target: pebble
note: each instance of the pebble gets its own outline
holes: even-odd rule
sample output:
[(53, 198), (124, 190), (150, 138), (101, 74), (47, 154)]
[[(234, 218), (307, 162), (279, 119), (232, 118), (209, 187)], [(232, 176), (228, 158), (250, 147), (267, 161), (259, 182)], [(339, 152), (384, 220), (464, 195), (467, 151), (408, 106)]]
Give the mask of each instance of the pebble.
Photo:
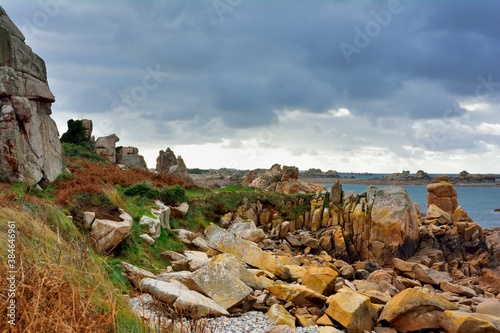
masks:
[[(208, 323), (207, 328), (214, 333), (266, 333), (273, 325), (265, 313), (255, 311), (251, 311), (241, 315), (229, 317), (220, 317), (208, 319)], [(296, 333), (317, 333), (317, 327), (296, 327)]]
[[(251, 311), (246, 313), (229, 317), (203, 318), (199, 323), (189, 324), (189, 322), (184, 323), (185, 327), (194, 326), (198, 327), (196, 331), (211, 333), (266, 333), (270, 328), (274, 326), (271, 322), (268, 316), (264, 313), (256, 311)], [(160, 317), (161, 325), (168, 325), (171, 321), (157, 313), (157, 311), (152, 304), (155, 300), (148, 294), (143, 294), (135, 298), (130, 299), (129, 303), (132, 310), (151, 323), (157, 324)], [(317, 333), (317, 326), (311, 327), (297, 327), (295, 333)], [(200, 324), (204, 326), (205, 330), (199, 327)]]

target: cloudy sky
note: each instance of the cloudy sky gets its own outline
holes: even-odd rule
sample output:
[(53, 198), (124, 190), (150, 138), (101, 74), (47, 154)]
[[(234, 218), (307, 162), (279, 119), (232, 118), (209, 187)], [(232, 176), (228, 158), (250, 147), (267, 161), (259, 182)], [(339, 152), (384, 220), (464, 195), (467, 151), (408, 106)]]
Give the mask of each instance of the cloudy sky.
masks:
[(424, 170), (431, 173), (454, 173), (466, 170), (472, 173), (500, 172), (500, 1), (393, 1), (204, 0), (196, 1), (152, 0), (148, 1), (2, 0), (0, 4), (25, 35), (27, 44), (46, 61), (50, 87), (57, 100), (53, 107), (53, 116), (62, 135), (68, 119), (92, 118), (96, 137), (116, 133), (120, 138), (120, 145), (138, 147), (152, 168), (159, 151), (171, 147), (191, 167), (209, 168), (230, 167), (245, 169), (270, 166), (274, 163), (327, 170), (348, 171), (392, 172)]

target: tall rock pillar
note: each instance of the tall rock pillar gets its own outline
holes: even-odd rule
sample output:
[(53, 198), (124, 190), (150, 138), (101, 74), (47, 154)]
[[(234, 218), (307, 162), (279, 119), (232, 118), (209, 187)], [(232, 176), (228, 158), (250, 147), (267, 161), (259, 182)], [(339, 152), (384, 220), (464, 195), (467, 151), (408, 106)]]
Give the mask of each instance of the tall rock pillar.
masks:
[(51, 116), (51, 104), (56, 100), (48, 86), (45, 62), (30, 49), (24, 42), (25, 38), (21, 32), (9, 18), (3, 8), (0, 7), (0, 170), (0, 181), (6, 181), (10, 182), (21, 181), (30, 184), (45, 184), (56, 179), (63, 169), (63, 155), (57, 127)]

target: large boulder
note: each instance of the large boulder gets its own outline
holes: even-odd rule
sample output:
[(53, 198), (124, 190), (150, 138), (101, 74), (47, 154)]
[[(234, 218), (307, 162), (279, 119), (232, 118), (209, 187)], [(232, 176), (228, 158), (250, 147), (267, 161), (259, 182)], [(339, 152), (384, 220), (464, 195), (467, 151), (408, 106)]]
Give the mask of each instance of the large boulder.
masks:
[(452, 214), (458, 206), (457, 193), (452, 184), (446, 181), (441, 181), (433, 183), (427, 185), (427, 199), (428, 205), (434, 204), (435, 205), (444, 211)]
[(396, 269), (400, 271), (405, 275), (411, 278), (418, 280), (422, 282), (427, 283), (434, 285), (441, 285), (439, 284), (452, 281), (451, 276), (447, 272), (439, 271), (430, 268), (422, 264), (415, 262), (409, 262), (396, 258), (392, 259), (392, 263)]
[(95, 145), (94, 139), (92, 135), (93, 128), (93, 124), (92, 120), (88, 119), (81, 119), (81, 123), (84, 130), (86, 140), (93, 145), (94, 143)]
[(329, 297), (327, 302), (329, 306), (325, 312), (328, 316), (340, 324), (346, 329), (347, 333), (362, 333), (365, 331), (371, 331), (373, 328), (376, 320), (377, 310), (372, 304), (369, 297), (353, 291), (349, 289), (343, 288), (337, 293)]
[(139, 289), (141, 280), (148, 277), (156, 280), (156, 276), (152, 273), (148, 271), (135, 266), (126, 262), (121, 262), (122, 270), (122, 275), (130, 281), (133, 286)]
[(0, 181), (14, 182), (21, 181), (31, 185), (36, 184), (44, 185), (55, 180), (63, 169), (63, 155), (57, 127), (51, 116), (51, 104), (56, 100), (48, 87), (45, 62), (26, 45), (24, 36), (7, 15), (4, 9), (0, 7), (0, 96), (2, 100), (0, 106), (0, 143), (2, 151), (0, 155)]
[(205, 234), (208, 246), (223, 253), (232, 254), (240, 260), (250, 265), (270, 272), (283, 279), (289, 278), (289, 271), (280, 260), (278, 260), (276, 256), (259, 248), (255, 243), (242, 239), (236, 237), (232, 234), (214, 224), (212, 224), (205, 229)]
[(228, 229), (229, 232), (239, 237), (253, 242), (258, 243), (262, 241), (267, 237), (265, 233), (262, 229), (257, 228), (254, 221), (249, 219), (245, 220), (237, 219)]
[(114, 221), (102, 219), (95, 219), (90, 228), (91, 228), (90, 235), (94, 241), (96, 250), (102, 254), (108, 254), (112, 251), (130, 234), (133, 220), (127, 213), (122, 210), (120, 215), (121, 221)]
[(195, 271), (191, 276), (191, 278), (195, 286), (195, 289), (208, 296), (224, 308), (229, 309), (239, 305), (249, 296), (252, 291), (253, 290), (240, 280), (232, 271), (225, 268), (223, 263), (216, 261), (214, 261)]
[(400, 332), (409, 332), (427, 329), (439, 329), (442, 327), (439, 322), (439, 318), (442, 313), (447, 310), (458, 310), (458, 306), (436, 295), (423, 292), (412, 289), (405, 289), (390, 300), (385, 306), (379, 318), (380, 321), (385, 321)]
[(307, 270), (303, 276), (302, 280), (302, 284), (312, 289), (321, 294), (326, 295), (331, 294), (335, 286), (336, 279), (339, 275), (338, 272), (329, 267), (318, 267), (312, 264)]
[(107, 160), (112, 163), (116, 163), (116, 142), (120, 141), (116, 134), (112, 134), (104, 137), (99, 137), (96, 141), (95, 145), (95, 149), (96, 153)]
[[(360, 209), (359, 214), (361, 217), (370, 212), (369, 225), (365, 224), (363, 228), (362, 223), (367, 223), (367, 219), (361, 219), (358, 224), (354, 218), (353, 227), (353, 234), (358, 236), (358, 241), (355, 243), (362, 260), (374, 260), (381, 265), (389, 264), (394, 257), (405, 259), (414, 254), (418, 246), (419, 240), (419, 216), (414, 203), (408, 194), (403, 188), (395, 186), (380, 188), (375, 190), (373, 201), (368, 198), (364, 214), (362, 207), (356, 207)], [(363, 254), (369, 256), (364, 258)]]
[(150, 278), (146, 278), (141, 281), (140, 286), (142, 291), (150, 294), (155, 298), (168, 305), (171, 305), (182, 313), (192, 318), (201, 318), (211, 316), (225, 316), (229, 314), (224, 308), (211, 299), (195, 291), (190, 290), (180, 282), (175, 280), (168, 282), (166, 282)]
[(295, 319), (286, 309), (286, 308), (281, 305), (277, 304), (273, 304), (269, 309), (267, 313), (267, 315), (271, 321), (274, 325), (285, 325), (291, 328), (295, 328)]
[(253, 289), (261, 289), (266, 288), (261, 283), (255, 274), (251, 272), (246, 268), (243, 265), (234, 255), (228, 254), (221, 254), (212, 258), (212, 263), (215, 264), (220, 265), (230, 272), (234, 276)]

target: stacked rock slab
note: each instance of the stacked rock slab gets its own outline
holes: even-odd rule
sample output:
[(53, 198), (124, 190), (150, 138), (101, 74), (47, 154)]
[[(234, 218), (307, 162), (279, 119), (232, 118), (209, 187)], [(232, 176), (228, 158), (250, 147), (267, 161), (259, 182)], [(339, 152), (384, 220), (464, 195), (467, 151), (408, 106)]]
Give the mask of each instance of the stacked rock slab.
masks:
[(485, 234), (481, 227), (472, 220), (462, 207), (458, 205), (457, 193), (452, 184), (446, 181), (440, 181), (427, 185), (428, 192), (427, 196), (428, 206), (425, 222), (426, 228), (422, 238), (423, 240), (420, 247), (423, 250), (427, 248), (438, 248), (442, 253), (451, 270), (455, 275), (476, 276), (481, 274), (481, 269), (486, 266), (486, 262), (489, 256), (487, 243)]
[(142, 155), (139, 155), (139, 151), (138, 148), (129, 146), (130, 147), (116, 147), (116, 163), (124, 165), (129, 168), (147, 169), (147, 165)]
[(0, 97), (1, 101), (0, 126), (0, 143), (2, 152), (0, 156), (0, 181), (6, 181), (10, 182), (21, 181), (30, 184), (38, 184), (43, 185), (56, 179), (63, 169), (63, 158), (59, 135), (55, 122), (51, 118), (51, 104), (56, 100), (48, 87), (45, 62), (26, 45), (24, 36), (7, 15), (4, 9), (0, 7)]

